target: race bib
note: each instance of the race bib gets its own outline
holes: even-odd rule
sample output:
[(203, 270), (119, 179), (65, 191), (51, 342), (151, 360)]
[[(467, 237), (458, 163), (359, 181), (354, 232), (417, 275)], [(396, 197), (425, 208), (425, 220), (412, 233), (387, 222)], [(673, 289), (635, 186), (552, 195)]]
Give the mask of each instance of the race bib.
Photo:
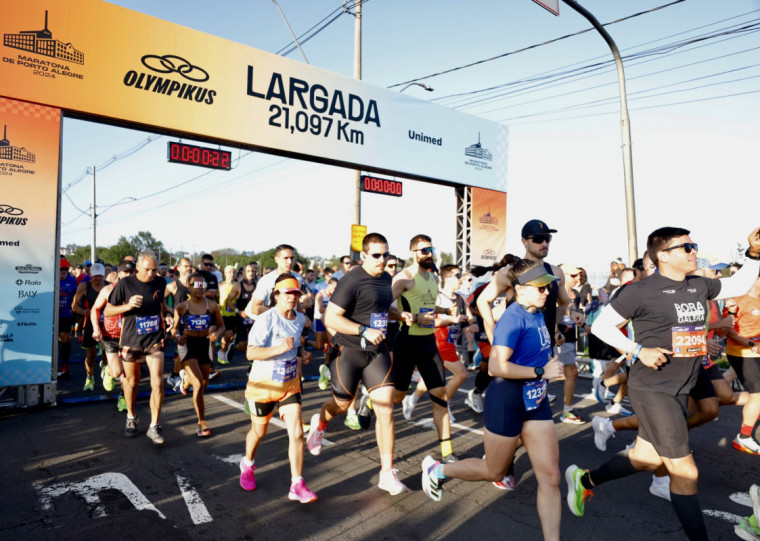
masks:
[(198, 315), (186, 314), (186, 326), (187, 330), (196, 331), (204, 331), (209, 328), (210, 320), (210, 314)]
[(547, 389), (547, 381), (543, 379), (535, 380), (528, 381), (523, 384), (523, 397), (526, 410), (529, 411), (535, 410), (546, 395)]
[(242, 319), (244, 325), (253, 325), (253, 320), (247, 317), (244, 317), (243, 320)]
[(707, 356), (707, 333), (704, 325), (698, 326), (687, 326), (671, 327), (673, 356), (680, 358), (703, 356)]
[(448, 326), (447, 343), (452, 344), (456, 344), (458, 340), (460, 333), (460, 327), (457, 323), (457, 325)]
[(565, 314), (562, 319), (562, 324), (568, 326), (572, 327), (575, 326), (575, 322), (570, 316)]
[(282, 383), (290, 381), (296, 377), (297, 367), (297, 358), (285, 360), (278, 360), (274, 361), (274, 365), (272, 371), (272, 381)]
[(159, 315), (154, 315), (150, 316), (136, 316), (136, 329), (137, 335), (145, 335), (154, 333), (159, 331), (160, 327), (160, 322)]
[[(421, 307), (420, 310), (419, 314), (425, 314), (427, 313), (434, 312), (435, 308), (429, 308)], [(422, 328), (434, 328), (434, 324), (427, 325), (419, 324), (418, 322), (418, 326)]]
[(370, 317), (370, 328), (375, 329), (382, 331), (383, 335), (387, 335), (388, 317), (387, 311), (382, 313), (372, 313)]

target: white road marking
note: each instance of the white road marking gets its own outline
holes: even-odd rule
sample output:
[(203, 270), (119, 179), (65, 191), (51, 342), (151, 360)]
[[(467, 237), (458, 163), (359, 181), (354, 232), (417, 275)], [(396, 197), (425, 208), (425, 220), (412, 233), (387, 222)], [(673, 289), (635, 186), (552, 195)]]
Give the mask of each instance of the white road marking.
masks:
[(222, 457), (217, 455), (215, 457), (223, 462), (227, 463), (238, 466), (243, 456), (242, 454), (234, 454), (226, 457)]
[(746, 492), (740, 492), (729, 495), (729, 499), (732, 501), (743, 506), (752, 507), (752, 503), (749, 494)]
[[(217, 400), (222, 402), (232, 407), (244, 412), (244, 407), (242, 404), (235, 401), (223, 395), (214, 394), (210, 395)], [(286, 429), (285, 423), (278, 418), (273, 416), (270, 420), (270, 424), (279, 428)], [(325, 438), (323, 438), (322, 442), (323, 446), (328, 446), (335, 445), (335, 443)]]
[(138, 510), (148, 510), (156, 512), (160, 518), (167, 519), (131, 481), (128, 477), (121, 473), (109, 472), (88, 479), (79, 483), (61, 483), (47, 486), (39, 485), (35, 486), (43, 510), (50, 511), (53, 507), (52, 499), (72, 491), (86, 500), (92, 511), (93, 518), (101, 518), (108, 515), (98, 495), (100, 491), (111, 489), (120, 491), (134, 506)]
[(703, 514), (709, 516), (719, 518), (725, 521), (730, 523), (737, 524), (741, 521), (742, 517), (734, 514), (722, 511), (712, 510), (707, 509), (703, 510)]
[(175, 474), (177, 482), (193, 523), (197, 525), (214, 521), (197, 491), (191, 486), (187, 479), (179, 474)]

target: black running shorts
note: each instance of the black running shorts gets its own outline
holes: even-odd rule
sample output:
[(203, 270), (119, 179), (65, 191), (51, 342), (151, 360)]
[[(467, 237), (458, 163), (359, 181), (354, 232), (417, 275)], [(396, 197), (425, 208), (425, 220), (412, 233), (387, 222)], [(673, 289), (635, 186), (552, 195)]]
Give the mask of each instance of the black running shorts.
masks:
[(409, 335), (407, 331), (409, 327), (404, 327), (396, 338), (393, 351), (394, 355), (394, 373), (395, 389), (406, 392), (409, 388), (413, 371), (417, 368), (428, 390), (440, 388), (445, 386), (445, 376), (443, 362), (439, 354), (434, 335), (421, 336)]
[(331, 374), (331, 383), (334, 395), (341, 400), (352, 400), (356, 393), (360, 380), (370, 392), (374, 389), (393, 385), (393, 366), (388, 350), (382, 343), (376, 351), (367, 351), (359, 349), (346, 347), (339, 349), (333, 346), (329, 353), (329, 367)]
[(666, 393), (651, 391), (645, 391), (629, 388), (628, 393), (631, 404), (639, 420), (639, 427), (638, 436), (653, 445), (661, 457), (674, 458), (682, 458), (690, 454), (690, 449), (686, 417), (687, 413), (688, 394), (681, 394), (674, 396)]

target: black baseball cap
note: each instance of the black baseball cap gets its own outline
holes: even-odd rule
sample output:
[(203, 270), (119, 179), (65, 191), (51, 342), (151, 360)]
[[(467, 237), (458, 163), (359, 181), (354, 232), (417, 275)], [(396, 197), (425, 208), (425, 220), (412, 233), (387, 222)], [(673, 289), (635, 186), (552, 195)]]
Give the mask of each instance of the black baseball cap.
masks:
[(135, 262), (128, 260), (122, 260), (119, 266), (119, 271), (134, 270), (136, 270), (136, 267)]
[(534, 219), (529, 221), (523, 226), (521, 234), (522, 238), (527, 238), (532, 236), (537, 235), (552, 233), (556, 233), (558, 230), (550, 229), (546, 223), (538, 219)]

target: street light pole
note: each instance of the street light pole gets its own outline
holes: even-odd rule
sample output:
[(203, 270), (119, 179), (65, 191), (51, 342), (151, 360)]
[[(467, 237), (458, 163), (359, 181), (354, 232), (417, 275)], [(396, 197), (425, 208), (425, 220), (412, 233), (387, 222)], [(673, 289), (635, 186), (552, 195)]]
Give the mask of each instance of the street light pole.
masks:
[(628, 251), (629, 263), (632, 264), (638, 257), (635, 205), (633, 178), (631, 132), (627, 104), (624, 69), (619, 51), (613, 39), (593, 15), (574, 0), (562, 0), (566, 4), (586, 18), (602, 36), (609, 46), (611, 50), (616, 64), (619, 86), (621, 110), (621, 120), (622, 144), (624, 167), (627, 227), (628, 241)]
[(96, 259), (96, 166), (93, 165), (92, 172), (92, 204), (91, 221), (92, 229), (91, 246), (91, 250), (90, 261), (94, 263)]

